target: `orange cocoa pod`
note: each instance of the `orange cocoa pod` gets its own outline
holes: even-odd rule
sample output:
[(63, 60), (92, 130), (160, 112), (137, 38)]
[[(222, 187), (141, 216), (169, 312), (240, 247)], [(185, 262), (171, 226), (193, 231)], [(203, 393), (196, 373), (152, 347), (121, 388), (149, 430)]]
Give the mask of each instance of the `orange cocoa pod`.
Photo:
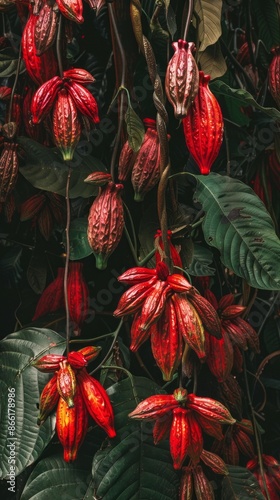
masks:
[(198, 92), (199, 84), (199, 72), (193, 54), (195, 50), (195, 44), (192, 42), (187, 42), (181, 39), (171, 45), (175, 52), (167, 67), (165, 79), (165, 89), (167, 98), (172, 105), (173, 105), (175, 117), (178, 119), (185, 117)]
[(18, 145), (14, 143), (10, 142), (4, 142), (4, 147), (0, 159), (0, 203), (5, 202), (10, 194), (13, 190), (15, 186), (17, 180), (18, 174), (18, 169), (19, 165), (17, 151)]
[(184, 340), (195, 352), (200, 359), (204, 359), (206, 355), (205, 352), (205, 342), (204, 329), (201, 320), (194, 307), (190, 303), (184, 295), (180, 294), (174, 294), (171, 298), (175, 308), (177, 319), (178, 328), (180, 334)]
[(216, 98), (209, 88), (208, 84), (210, 79), (210, 75), (205, 75), (201, 70), (199, 73), (199, 90), (187, 115), (183, 119), (183, 127), (186, 144), (190, 153), (196, 162), (200, 170), (201, 174), (209, 174), (211, 168), (219, 153), (223, 138), (223, 128), (224, 130), (223, 118), (220, 106)]
[(193, 486), (192, 469), (188, 467), (183, 467), (182, 469), (182, 473), (181, 477), (179, 495), (179, 500), (192, 500), (193, 498), (193, 491), (194, 487)]
[(221, 338), (221, 323), (217, 312), (209, 301), (201, 295), (193, 288), (189, 292), (187, 296), (189, 300), (196, 310), (207, 332), (217, 338)]
[(196, 497), (197, 500), (215, 500), (215, 497), (213, 487), (204, 473), (201, 466), (197, 465), (193, 470), (193, 475), (194, 489)]
[(128, 415), (130, 418), (141, 419), (146, 419), (151, 420), (161, 418), (163, 415), (168, 414), (175, 408), (178, 407), (178, 402), (174, 395), (160, 394), (162, 395), (155, 395), (151, 396), (140, 402), (134, 410)]
[(280, 47), (276, 47), (271, 50), (273, 57), (270, 63), (268, 71), (268, 77), (269, 89), (272, 96), (276, 103), (278, 108), (280, 108)]
[(62, 355), (56, 354), (47, 354), (32, 362), (31, 361), (31, 365), (37, 369), (37, 370), (45, 373), (49, 373), (57, 371), (60, 367), (60, 363), (65, 360), (66, 360), (66, 357)]
[(76, 335), (80, 335), (80, 329), (83, 323), (87, 316), (89, 308), (89, 292), (87, 284), (83, 277), (82, 272), (83, 264), (80, 262), (69, 262), (69, 270), (67, 282), (67, 291), (69, 312), (70, 318), (74, 324), (74, 331)]
[(170, 450), (171, 456), (173, 460), (173, 467), (176, 469), (181, 469), (182, 465), (188, 454), (188, 450), (190, 441), (190, 436), (191, 430), (189, 424), (188, 416), (188, 412), (185, 408), (177, 407), (172, 410), (173, 418), (170, 433)]
[(81, 132), (81, 124), (78, 115), (76, 106), (71, 96), (65, 88), (58, 91), (56, 100), (53, 109), (53, 135), (54, 141), (61, 153), (65, 162), (73, 159), (74, 152), (80, 138)]
[(83, 13), (83, 5), (82, 0), (57, 0), (57, 5), (60, 11), (66, 18), (79, 24), (83, 23), (84, 22)]
[(59, 15), (57, 8), (55, 8), (47, 2), (41, 7), (41, 8), (37, 17), (37, 20), (35, 24), (35, 30), (34, 39), (36, 51), (36, 55), (39, 56), (52, 46), (55, 41), (57, 32)]
[(75, 373), (70, 365), (67, 360), (65, 360), (60, 363), (60, 368), (57, 373), (57, 389), (61, 397), (67, 404), (70, 409), (74, 406), (74, 397), (76, 393), (77, 385), (76, 377)]
[(80, 388), (78, 386), (74, 399), (74, 403), (73, 407), (69, 407), (64, 399), (60, 396), (56, 414), (56, 427), (57, 435), (64, 449), (64, 460), (67, 462), (73, 462), (77, 457), (78, 448), (81, 446), (87, 432), (88, 422), (88, 415), (86, 407), (84, 403)]
[(45, 386), (40, 396), (39, 409), (39, 414), (37, 422), (38, 425), (41, 425), (47, 418), (55, 408), (58, 402), (59, 398), (59, 394), (57, 390), (57, 374), (55, 374), (49, 381)]
[(104, 430), (110, 438), (114, 438), (116, 436), (116, 432), (114, 428), (114, 420), (113, 409), (108, 394), (101, 384), (87, 373), (85, 369), (82, 369), (77, 372), (77, 380), (82, 394), (83, 400), (88, 412), (96, 423)]
[(123, 232), (124, 224), (124, 213), (123, 204), (121, 198), (121, 193), (123, 189), (123, 185), (110, 182), (108, 184), (99, 188), (100, 190), (91, 207), (88, 218), (88, 228), (87, 233), (89, 244), (93, 251), (96, 261), (96, 267), (101, 270), (107, 268), (107, 262), (109, 257), (119, 244)]

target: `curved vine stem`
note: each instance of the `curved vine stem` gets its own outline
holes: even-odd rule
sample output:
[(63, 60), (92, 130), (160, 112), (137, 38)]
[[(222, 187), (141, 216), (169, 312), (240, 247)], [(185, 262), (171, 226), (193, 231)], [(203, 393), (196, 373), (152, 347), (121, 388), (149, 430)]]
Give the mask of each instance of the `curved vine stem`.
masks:
[(12, 87), (10, 100), (8, 114), (8, 122), (11, 122), (12, 115), (13, 101), (15, 91), (19, 75), (21, 60), (21, 46), (20, 44), (19, 50), (18, 59), (15, 77), (14, 82)]
[(183, 36), (183, 40), (187, 41), (188, 34), (192, 18), (194, 5), (194, 1), (193, 0), (189, 0), (188, 5), (188, 13), (186, 22)]
[(101, 363), (91, 372), (90, 371), (90, 375), (92, 375), (99, 370), (109, 357), (111, 354), (113, 350), (115, 345), (123, 323), (123, 319), (121, 319), (117, 328), (112, 334), (114, 337), (111, 345), (107, 353), (104, 357)]
[(63, 68), (61, 52), (61, 37), (62, 27), (63, 17), (60, 13), (59, 15), (58, 28), (57, 32), (56, 45), (56, 55), (57, 57), (59, 74), (62, 79), (63, 76)]
[(71, 175), (71, 169), (69, 166), (68, 170), (68, 174), (66, 184), (66, 193), (65, 197), (66, 201), (66, 209), (67, 213), (66, 218), (65, 237), (66, 243), (66, 255), (64, 275), (64, 295), (66, 318), (66, 351), (68, 356), (69, 351), (70, 333), (70, 320), (68, 298), (67, 287), (68, 279), (68, 275), (70, 255), (70, 240), (69, 236), (70, 222), (71, 212), (69, 194), (69, 190)]

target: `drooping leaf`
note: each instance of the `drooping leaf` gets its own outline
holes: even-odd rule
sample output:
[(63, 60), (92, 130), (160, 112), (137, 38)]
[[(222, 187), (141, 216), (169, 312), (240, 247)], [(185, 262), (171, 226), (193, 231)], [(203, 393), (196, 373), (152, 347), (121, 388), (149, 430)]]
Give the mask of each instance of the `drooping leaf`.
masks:
[(215, 269), (211, 265), (213, 260), (213, 256), (210, 250), (198, 244), (194, 244), (193, 259), (191, 264), (187, 270), (190, 275), (195, 276), (211, 276), (215, 274)]
[(171, 36), (171, 38), (172, 40), (177, 30), (176, 19), (176, 17), (173, 9), (170, 3), (170, 0), (164, 0), (165, 6), (166, 22), (168, 29), (169, 32)]
[(132, 377), (111, 386), (107, 391), (113, 404), (117, 436), (110, 447), (102, 451), (96, 453), (93, 463), (93, 480), (96, 490), (96, 496), (106, 500), (140, 500), (150, 498), (154, 500), (169, 500), (177, 498), (178, 486), (178, 478), (173, 468), (169, 450), (169, 444), (166, 440), (156, 446), (152, 443), (152, 422), (137, 423), (128, 418), (128, 413), (132, 411), (140, 401), (151, 395), (163, 391), (156, 384), (143, 377)]
[(78, 218), (71, 221), (69, 233), (70, 243), (70, 260), (78, 260), (86, 257), (92, 254), (92, 250), (88, 243), (87, 232), (88, 222), (86, 218)]
[(235, 466), (231, 465), (227, 465), (228, 471), (228, 475), (223, 478), (222, 485), (222, 493), (221, 500), (243, 500), (251, 498), (255, 500), (265, 500), (258, 483), (255, 477), (249, 470), (244, 467)]
[[(44, 146), (29, 138), (21, 136), (17, 140), (26, 153), (26, 164), (19, 169), (21, 173), (34, 187), (59, 194), (65, 196), (65, 189), (68, 173), (68, 166), (64, 164), (61, 158), (56, 150)], [(80, 196), (86, 198), (97, 195), (98, 189), (95, 185), (85, 184), (84, 180), (88, 175), (94, 171), (104, 171), (106, 170), (103, 164), (99, 159), (87, 156), (82, 158), (80, 164), (75, 166), (72, 170), (71, 174), (69, 194), (69, 198), (76, 198)]]
[(205, 74), (209, 74), (212, 80), (220, 77), (224, 75), (227, 70), (227, 66), (220, 47), (220, 43), (216, 41), (216, 43), (207, 47), (204, 51), (199, 53), (199, 57), (198, 60), (200, 64), (201, 69)]
[[(48, 352), (64, 353), (65, 341), (60, 335), (49, 329), (27, 328), (11, 334), (4, 338), (0, 343), (0, 373), (1, 395), (0, 456), (0, 471), (1, 479), (5, 479), (10, 471), (10, 465), (8, 461), (10, 456), (10, 444), (15, 442), (15, 475), (17, 475), (38, 458), (52, 437), (54, 431), (52, 419), (48, 419), (42, 426), (38, 427), (37, 423), (39, 396), (44, 386), (50, 378), (48, 374), (44, 374), (36, 370), (30, 363), (33, 358)], [(10, 411), (10, 416), (15, 423), (15, 430), (11, 424), (8, 417), (8, 411)], [(7, 398), (14, 393), (14, 407), (12, 400)]]
[(199, 47), (199, 51), (204, 51), (208, 46), (213, 44), (220, 38), (221, 34), (221, 24), (222, 0), (195, 0), (194, 5), (194, 10), (199, 18), (198, 32), (198, 36), (200, 44)]
[(144, 138), (145, 130), (144, 126), (141, 120), (135, 112), (131, 106), (128, 106), (125, 115), (125, 120), (127, 128), (128, 137), (128, 141), (130, 146), (135, 152), (139, 151)]
[(28, 500), (37, 498), (41, 500), (47, 500), (51, 498), (56, 499), (60, 498), (64, 500), (85, 499), (90, 483), (90, 479), (89, 470), (84, 461), (78, 460), (73, 463), (66, 463), (60, 454), (45, 458), (38, 463), (30, 475), (20, 498), (20, 500)]
[(280, 290), (280, 241), (275, 232), (272, 220), (264, 205), (252, 189), (241, 181), (214, 173), (207, 176), (196, 175), (197, 183), (195, 196), (202, 205), (203, 209), (206, 213), (202, 226), (206, 242), (220, 251), (222, 263), (237, 275), (245, 279), (249, 285), (261, 289)]
[(266, 47), (267, 51), (270, 51), (272, 47), (280, 44), (280, 37), (279, 20), (276, 3), (278, 3), (273, 0), (268, 0), (264, 2), (263, 0), (253, 0), (251, 6), (251, 10), (254, 21), (254, 25), (256, 29), (258, 38), (262, 40)]
[(280, 111), (275, 108), (263, 107), (257, 103), (249, 92), (243, 89), (234, 89), (228, 86), (227, 84), (220, 80), (216, 80), (215, 82), (210, 83), (211, 90), (216, 96), (220, 95), (231, 101), (231, 106), (236, 105), (240, 110), (240, 107), (245, 107), (252, 106), (266, 114), (275, 120), (280, 120)]

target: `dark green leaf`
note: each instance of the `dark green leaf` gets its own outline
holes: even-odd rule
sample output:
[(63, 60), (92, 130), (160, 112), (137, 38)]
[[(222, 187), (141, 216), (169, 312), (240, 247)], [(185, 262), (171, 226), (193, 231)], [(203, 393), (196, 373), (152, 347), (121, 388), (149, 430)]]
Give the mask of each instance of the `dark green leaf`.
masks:
[(139, 151), (144, 138), (145, 130), (144, 126), (141, 120), (130, 105), (129, 105), (125, 114), (125, 118), (127, 129), (128, 137), (128, 141), (130, 146), (135, 152)]
[[(37, 423), (39, 396), (44, 386), (50, 378), (48, 374), (43, 374), (30, 365), (33, 358), (48, 352), (64, 353), (65, 345), (64, 339), (54, 331), (47, 329), (28, 328), (11, 334), (4, 338), (0, 343), (0, 367), (1, 401), (0, 452), (0, 463), (1, 479), (6, 478), (10, 470), (9, 458), (10, 454), (9, 444), (15, 440), (15, 470), (16, 476), (39, 457), (53, 435), (54, 429), (52, 419), (48, 419), (42, 426), (38, 427)], [(9, 388), (14, 388), (15, 400), (14, 414), (15, 428), (14, 435), (9, 434), (8, 403)]]
[(275, 232), (272, 220), (263, 203), (250, 187), (238, 180), (214, 173), (207, 176), (197, 175), (197, 186), (195, 195), (200, 202), (206, 214), (202, 225), (205, 238), (208, 244), (215, 247), (220, 251), (222, 263), (237, 275), (245, 279), (247, 283), (256, 288), (274, 290), (280, 290), (280, 242)]
[(199, 47), (199, 51), (204, 51), (208, 46), (213, 44), (220, 38), (221, 34), (221, 20), (222, 4), (222, 0), (195, 0), (194, 5), (194, 9), (198, 17), (199, 17), (198, 34), (200, 44)]
[(70, 225), (69, 235), (70, 239), (70, 260), (78, 260), (86, 257), (92, 254), (92, 250), (88, 242), (87, 233), (88, 222), (86, 218), (77, 218), (72, 221)]
[(262, 0), (253, 0), (251, 5), (253, 18), (254, 18), (254, 25), (256, 29), (258, 38), (262, 40), (266, 47), (267, 51), (270, 51), (272, 47), (280, 44), (280, 31), (279, 18), (278, 14), (275, 0), (266, 0), (265, 2)]
[[(21, 173), (34, 187), (59, 194), (65, 196), (65, 189), (68, 172), (68, 166), (64, 164), (57, 151), (44, 146), (29, 138), (21, 136), (17, 140), (26, 153), (26, 165), (20, 168)], [(101, 161), (95, 158), (85, 157), (81, 160), (81, 164), (72, 169), (69, 194), (70, 198), (76, 198), (80, 196), (86, 198), (97, 195), (99, 188), (91, 184), (85, 184), (84, 179), (91, 173), (95, 171), (107, 171)]]
[(220, 47), (220, 43), (216, 41), (216, 43), (207, 47), (204, 51), (199, 53), (199, 58), (198, 60), (200, 65), (200, 69), (206, 74), (210, 75), (212, 80), (220, 77), (224, 75), (227, 70), (227, 66)]
[(146, 500), (150, 498), (154, 500), (172, 500), (178, 497), (178, 478), (173, 468), (169, 450), (169, 443), (165, 441), (156, 446), (153, 444), (152, 433), (153, 423), (149, 422), (140, 423), (131, 421), (127, 416), (141, 400), (153, 394), (163, 392), (159, 387), (148, 379), (141, 377), (132, 377), (112, 386), (107, 390), (114, 408), (117, 435), (111, 446), (95, 455), (93, 463), (93, 479), (96, 490), (96, 495), (104, 500)]
[(267, 354), (270, 354), (276, 351), (280, 350), (280, 317), (276, 318), (270, 317), (268, 321), (266, 322), (262, 332), (262, 341), (265, 347)]
[(168, 30), (171, 36), (171, 38), (172, 40), (177, 30), (176, 19), (174, 11), (171, 5), (170, 4), (170, 0), (165, 0), (166, 20)]
[(263, 107), (257, 103), (249, 92), (243, 89), (234, 89), (228, 86), (227, 84), (220, 80), (216, 80), (210, 84), (211, 91), (217, 96), (223, 96), (231, 101), (231, 106), (236, 105), (240, 110), (240, 107), (245, 107), (252, 106), (266, 114), (275, 120), (280, 120), (280, 111), (275, 108)]
[(222, 500), (249, 500), (250, 498), (256, 500), (265, 500), (265, 498), (261, 492), (259, 485), (254, 475), (246, 468), (237, 466), (227, 465), (228, 470), (229, 474), (225, 476), (222, 482)]
[(195, 276), (211, 276), (215, 274), (215, 269), (211, 265), (213, 260), (213, 256), (212, 252), (208, 249), (197, 244), (194, 244), (193, 260), (190, 266), (187, 270), (190, 275)]

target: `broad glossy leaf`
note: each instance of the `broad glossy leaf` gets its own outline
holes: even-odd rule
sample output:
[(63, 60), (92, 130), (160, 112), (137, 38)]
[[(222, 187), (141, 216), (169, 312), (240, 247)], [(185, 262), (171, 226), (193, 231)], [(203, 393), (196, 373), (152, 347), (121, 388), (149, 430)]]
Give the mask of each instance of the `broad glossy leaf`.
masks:
[[(4, 338), (0, 343), (0, 377), (1, 391), (0, 446), (0, 479), (6, 478), (11, 468), (8, 462), (10, 454), (9, 444), (15, 442), (15, 471), (17, 475), (39, 457), (52, 437), (54, 431), (52, 419), (48, 419), (42, 426), (38, 427), (37, 423), (39, 396), (44, 386), (51, 376), (41, 373), (29, 364), (33, 358), (49, 352), (63, 353), (65, 346), (65, 341), (59, 334), (49, 329), (27, 328), (11, 334)], [(15, 431), (11, 426), (8, 417), (8, 403), (13, 404), (13, 400), (8, 401), (9, 388), (15, 388), (15, 407), (10, 406), (10, 411), (15, 418)], [(11, 412), (14, 408), (15, 413)]]
[(261, 335), (263, 344), (265, 348), (266, 354), (270, 354), (276, 351), (280, 350), (280, 319), (279, 317), (275, 318), (274, 317), (270, 317), (266, 322)]
[(264, 205), (252, 189), (241, 181), (214, 173), (207, 176), (198, 175), (195, 196), (201, 204), (206, 214), (202, 226), (206, 242), (220, 251), (222, 263), (237, 275), (245, 279), (250, 286), (261, 289), (274, 290), (280, 290), (280, 241), (275, 232), (272, 220)]
[(72, 221), (70, 225), (69, 235), (70, 241), (70, 260), (78, 260), (86, 257), (92, 254), (92, 250), (88, 243), (87, 232), (88, 222), (86, 218), (77, 218)]
[(146, 500), (150, 498), (154, 500), (172, 500), (177, 498), (178, 488), (178, 477), (173, 468), (169, 450), (169, 444), (166, 440), (156, 446), (153, 444), (152, 433), (153, 422), (135, 422), (128, 418), (128, 413), (132, 411), (140, 401), (153, 394), (163, 392), (156, 384), (143, 377), (132, 377), (112, 386), (107, 390), (113, 405), (115, 416), (115, 424), (118, 436), (111, 442), (111, 447), (96, 453), (93, 463), (93, 479), (96, 490), (96, 496), (106, 500)]
[(236, 105), (240, 110), (240, 107), (245, 107), (252, 106), (266, 114), (272, 118), (276, 120), (280, 120), (280, 112), (275, 108), (263, 107), (257, 103), (249, 92), (243, 89), (234, 89), (228, 86), (227, 84), (220, 80), (216, 80), (216, 81), (210, 84), (211, 91), (217, 96), (221, 95), (230, 100), (231, 106)]
[(198, 32), (199, 42), (200, 42), (199, 51), (204, 51), (208, 46), (213, 44), (220, 38), (221, 34), (221, 24), (222, 0), (195, 0), (194, 5), (194, 9), (199, 18)]
[(227, 66), (220, 47), (220, 43), (216, 41), (216, 43), (207, 47), (204, 51), (199, 53), (199, 59), (198, 59), (200, 66), (201, 70), (206, 74), (210, 75), (212, 80), (220, 77), (224, 75), (227, 70)]
[(172, 40), (177, 30), (176, 19), (176, 17), (174, 11), (170, 3), (170, 0), (164, 0), (165, 6), (166, 21), (169, 33), (170, 33)]
[(254, 26), (256, 30), (258, 39), (262, 40), (266, 47), (267, 51), (270, 51), (272, 47), (280, 44), (280, 40), (279, 19), (278, 15), (277, 8), (275, 0), (254, 0), (252, 7), (252, 14), (254, 21)]
[(191, 264), (187, 270), (188, 273), (193, 276), (211, 276), (215, 274), (215, 269), (211, 265), (213, 260), (213, 256), (212, 252), (208, 249), (197, 244), (194, 244), (193, 259)]
[[(65, 196), (65, 189), (68, 173), (68, 166), (64, 164), (61, 158), (56, 150), (44, 146), (29, 138), (19, 136), (18, 141), (26, 153), (26, 165), (20, 168), (21, 173), (34, 187), (59, 194)], [(103, 164), (100, 160), (88, 156), (81, 158), (80, 164), (77, 160), (71, 174), (69, 194), (70, 198), (76, 198), (80, 196), (86, 198), (97, 195), (98, 191), (97, 187), (91, 184), (85, 184), (84, 179), (91, 173), (95, 171), (106, 170)]]
[(135, 152), (139, 151), (144, 138), (145, 130), (144, 126), (141, 120), (130, 105), (129, 105), (125, 114), (125, 118), (127, 129), (128, 137), (128, 141), (130, 146)]
[(258, 483), (254, 475), (246, 468), (237, 466), (227, 465), (228, 471), (228, 475), (223, 478), (222, 485), (222, 493), (221, 500), (246, 500), (250, 498), (257, 500), (265, 500)]

